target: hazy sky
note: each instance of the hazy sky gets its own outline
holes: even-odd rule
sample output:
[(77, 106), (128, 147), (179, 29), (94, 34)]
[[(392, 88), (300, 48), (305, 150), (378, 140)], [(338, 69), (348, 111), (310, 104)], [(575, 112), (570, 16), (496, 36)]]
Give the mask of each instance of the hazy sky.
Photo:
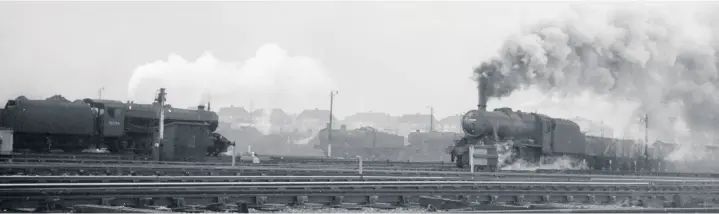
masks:
[(218, 105), (233, 105), (248, 106), (251, 100), (256, 107), (280, 107), (292, 112), (307, 108), (329, 108), (329, 89), (340, 90), (335, 103), (337, 115), (344, 116), (360, 111), (381, 111), (393, 114), (427, 112), (430, 104), (440, 117), (464, 112), (476, 106), (476, 85), (470, 78), (474, 67), (496, 53), (505, 38), (520, 31), (522, 26), (565, 13), (571, 7), (568, 3), (411, 2), (86, 2), (1, 2), (0, 7), (0, 70), (5, 80), (0, 86), (0, 98), (9, 99), (24, 94), (34, 98), (44, 98), (54, 94), (62, 94), (71, 99), (97, 97), (99, 88), (104, 87), (103, 98), (126, 100), (151, 101), (158, 86), (168, 87), (169, 102), (178, 107), (189, 107), (209, 100)]
[[(0, 85), (0, 98), (13, 98), (21, 94), (44, 98), (53, 94), (62, 94), (71, 99), (98, 96), (98, 89), (104, 86), (103, 98), (150, 100), (156, 87), (147, 88), (141, 98), (128, 96), (128, 85), (134, 70), (143, 65), (168, 58), (173, 53), (192, 63), (207, 51), (220, 61), (243, 63), (252, 58), (263, 45), (274, 44), (291, 56), (304, 56), (320, 64), (324, 73), (332, 83), (327, 85), (340, 91), (336, 99), (336, 112), (342, 116), (359, 111), (383, 111), (395, 114), (427, 112), (426, 105), (432, 105), (439, 116), (459, 113), (476, 106), (474, 83), (469, 79), (475, 66), (495, 52), (505, 37), (518, 31), (523, 23), (531, 23), (542, 17), (550, 17), (568, 7), (567, 3), (522, 3), (456, 2), (452, 3), (408, 2), (387, 3), (383, 2), (183, 2), (1, 2), (0, 7), (0, 68), (6, 81)], [(298, 106), (280, 102), (285, 108), (329, 108), (328, 92), (320, 88), (307, 95), (312, 102)], [(195, 105), (203, 98), (180, 96), (168, 86), (169, 102), (184, 107)], [(248, 105), (251, 98), (220, 96), (210, 95), (210, 101)], [(209, 77), (209, 81), (234, 82), (234, 79)], [(256, 106), (263, 107), (262, 101), (254, 101)], [(296, 76), (284, 80), (294, 82)], [(279, 75), (292, 72), (280, 70)]]

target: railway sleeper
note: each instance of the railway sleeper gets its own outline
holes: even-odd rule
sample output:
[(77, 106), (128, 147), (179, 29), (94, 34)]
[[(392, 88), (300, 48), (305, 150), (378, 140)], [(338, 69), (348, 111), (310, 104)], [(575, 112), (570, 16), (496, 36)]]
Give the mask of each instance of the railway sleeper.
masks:
[[(408, 196), (370, 195), (362, 197), (352, 196), (348, 201), (346, 196), (341, 195), (329, 196), (313, 196), (300, 195), (291, 197), (279, 196), (230, 197), (226, 196), (218, 196), (205, 198), (192, 196), (190, 202), (184, 197), (137, 197), (134, 201), (129, 198), (121, 198), (105, 197), (95, 201), (79, 198), (63, 200), (57, 196), (36, 202), (36, 208), (34, 212), (61, 211), (67, 212), (74, 204), (96, 204), (104, 206), (126, 206), (144, 209), (171, 209), (172, 211), (193, 212), (204, 210), (216, 211), (225, 210), (238, 210), (242, 207), (232, 203), (245, 203), (248, 207), (260, 210), (283, 210), (286, 204), (291, 204), (297, 206), (311, 205), (312, 207), (327, 206), (346, 208), (350, 209), (354, 206), (390, 209), (407, 205), (418, 198)], [(636, 201), (638, 205), (646, 207), (685, 206), (698, 202), (715, 201), (717, 196), (705, 197), (693, 197), (687, 194), (670, 196), (664, 195), (647, 196), (643, 195), (638, 196), (630, 195), (619, 196), (613, 195), (534, 195), (517, 194), (513, 195), (476, 195), (472, 196), (466, 195), (455, 201), (467, 204), (476, 203), (494, 205), (506, 203), (513, 203), (517, 205), (523, 205), (528, 202), (565, 203), (570, 202), (593, 203), (611, 203), (621, 201)], [(13, 201), (4, 200), (0, 203), (4, 209), (12, 210)]]

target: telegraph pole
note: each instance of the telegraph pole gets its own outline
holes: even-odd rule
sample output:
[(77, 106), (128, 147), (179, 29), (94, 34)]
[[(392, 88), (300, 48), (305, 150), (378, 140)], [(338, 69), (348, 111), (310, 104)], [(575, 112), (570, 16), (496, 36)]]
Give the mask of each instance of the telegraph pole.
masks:
[(429, 116), (430, 123), (429, 132), (433, 132), (433, 121), (434, 117), (433, 116), (434, 110), (432, 106), (427, 106), (430, 110), (430, 118)]
[(643, 157), (644, 155), (644, 168), (648, 169), (649, 160), (648, 145), (648, 125), (649, 120), (648, 113), (645, 113), (644, 117), (641, 119), (644, 123), (644, 129), (645, 127), (644, 134), (645, 134), (644, 139), (645, 145), (644, 152)]
[(254, 115), (253, 102), (254, 101), (250, 100), (249, 109), (250, 117), (249, 119), (250, 127), (253, 127), (254, 123)]
[(103, 92), (105, 88), (104, 87), (100, 87), (102, 88), (98, 89), (98, 99), (102, 99), (102, 92)]
[(159, 132), (157, 142), (153, 145), (155, 153), (154, 158), (159, 161), (159, 150), (160, 144), (161, 144), (164, 137), (164, 106), (166, 101), (166, 97), (165, 88), (160, 88), (159, 92), (157, 96), (156, 101), (159, 105), (159, 128), (158, 126)]
[(649, 129), (648, 130), (649, 124), (649, 120), (648, 113), (646, 113), (645, 116), (645, 140), (647, 147), (649, 143), (648, 135)]
[(333, 113), (333, 108), (334, 96), (339, 92), (337, 91), (330, 91), (330, 111), (329, 116), (328, 139), (328, 157), (331, 157), (331, 153), (332, 137), (332, 133)]

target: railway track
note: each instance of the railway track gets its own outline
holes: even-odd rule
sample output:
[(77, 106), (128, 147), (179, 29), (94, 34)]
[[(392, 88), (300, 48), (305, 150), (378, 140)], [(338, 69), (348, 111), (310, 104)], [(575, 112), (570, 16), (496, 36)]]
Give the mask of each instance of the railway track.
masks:
[[(240, 167), (218, 166), (172, 165), (149, 165), (127, 164), (71, 164), (49, 163), (4, 163), (0, 169), (0, 175), (132, 175), (155, 176), (315, 176), (319, 175), (346, 176), (356, 176), (360, 172), (356, 169), (334, 169), (267, 167), (244, 166)], [(654, 176), (625, 176), (603, 175), (574, 175), (515, 172), (479, 173), (457, 172), (417, 171), (401, 170), (378, 170), (364, 169), (361, 174), (365, 176), (414, 176), (437, 177), (464, 177), (476, 179), (483, 178), (497, 179), (518, 178), (529, 180), (543, 178), (551, 178), (562, 179), (566, 181), (590, 178), (612, 178), (635, 179), (646, 179)], [(683, 180), (690, 179), (703, 179), (705, 178), (682, 177), (661, 177), (667, 179), (673, 178)]]
[[(43, 158), (33, 159), (35, 158), (18, 158), (6, 159), (0, 158), (0, 161), (16, 163), (55, 163), (110, 164), (144, 164), (167, 165), (193, 165), (216, 166), (231, 166), (231, 163), (221, 162), (190, 162), (168, 161), (155, 161), (133, 160), (122, 160), (78, 159)], [(367, 163), (363, 162), (363, 166), (366, 168), (381, 169), (390, 169), (401, 170), (405, 169), (409, 170), (454, 171), (460, 171), (462, 170), (449, 165), (433, 164), (423, 164), (419, 163), (412, 165), (408, 164), (398, 165), (383, 163), (384, 162)], [(291, 167), (314, 168), (356, 168), (359, 162), (349, 163), (294, 163), (290, 162), (282, 163), (267, 163), (253, 164), (245, 162), (238, 165), (247, 165), (269, 167), (276, 167), (280, 166)]]
[[(139, 157), (128, 155), (100, 154), (89, 153), (79, 154), (61, 154), (16, 154), (9, 156), (0, 156), (0, 161), (9, 162), (9, 161), (16, 162), (69, 163), (128, 164), (177, 165), (195, 165), (218, 166), (227, 166), (232, 165), (228, 157), (208, 157), (208, 161), (202, 162), (158, 161), (151, 161), (139, 158), (143, 160), (135, 160)], [(332, 159), (316, 157), (301, 157), (269, 156), (264, 158), (262, 164), (251, 164), (254, 166), (277, 167), (322, 168), (330, 168), (349, 169), (356, 168), (358, 164), (358, 160), (344, 159)], [(458, 169), (452, 163), (440, 162), (417, 162), (395, 161), (363, 161), (364, 168), (378, 170), (436, 171), (457, 172), (467, 171), (465, 169)], [(567, 174), (617, 175), (652, 176), (719, 178), (719, 174), (715, 173), (660, 172), (632, 171), (576, 170), (537, 169), (531, 172), (538, 173)], [(528, 172), (524, 170), (506, 170), (503, 172)], [(244, 163), (238, 158), (238, 164), (249, 164), (247, 159)]]
[[(39, 184), (43, 185), (57, 183), (110, 183), (167, 182), (322, 182), (345, 181), (498, 181), (493, 177), (428, 177), (400, 176), (0, 176), (0, 185), (25, 184)], [(706, 184), (708, 185), (719, 184), (719, 179), (668, 179), (655, 177), (653, 178), (603, 178), (581, 177), (572, 178), (554, 177), (550, 176), (548, 177), (535, 177), (531, 178), (519, 177), (506, 177), (501, 179), (501, 181), (536, 181), (559, 182), (650, 182), (653, 184), (674, 184), (678, 185), (693, 184)]]
[(281, 210), (289, 206), (312, 206), (353, 207), (362, 206), (392, 208), (410, 206), (417, 203), (421, 196), (436, 195), (448, 197), (461, 198), (466, 201), (488, 204), (509, 203), (517, 204), (536, 203), (613, 203), (624, 199), (635, 200), (645, 198), (676, 204), (682, 204), (690, 198), (713, 200), (719, 192), (719, 185), (693, 182), (681, 184), (649, 181), (583, 182), (505, 181), (414, 181), (324, 181), (302, 182), (146, 182), (120, 183), (36, 183), (0, 184), (0, 205), (3, 209), (12, 211), (27, 208), (35, 208), (34, 212), (47, 211), (66, 211), (76, 205), (86, 205), (125, 206), (143, 208), (163, 206), (175, 211), (189, 212), (201, 210), (220, 211), (232, 211), (244, 206), (260, 209), (270, 209)]
[[(204, 162), (168, 161), (155, 161), (142, 159), (138, 160), (132, 159), (123, 159), (118, 157), (106, 159), (99, 158), (100, 156), (91, 157), (63, 156), (6, 156), (0, 157), (0, 161), (9, 162), (23, 162), (72, 163), (127, 163), (150, 164), (164, 164), (197, 165), (231, 165), (231, 160), (216, 158), (210, 158)], [(358, 160), (322, 159), (317, 159), (313, 161), (296, 161), (288, 159), (270, 158), (265, 158), (266, 160), (262, 161), (262, 165), (278, 165), (295, 164), (305, 166), (350, 166), (354, 166), (358, 164)], [(451, 170), (457, 169), (453, 164), (441, 162), (400, 162), (378, 161), (362, 161), (367, 166), (385, 167), (434, 168), (438, 170), (446, 169)], [(242, 160), (238, 158), (238, 164), (251, 163), (251, 160)]]

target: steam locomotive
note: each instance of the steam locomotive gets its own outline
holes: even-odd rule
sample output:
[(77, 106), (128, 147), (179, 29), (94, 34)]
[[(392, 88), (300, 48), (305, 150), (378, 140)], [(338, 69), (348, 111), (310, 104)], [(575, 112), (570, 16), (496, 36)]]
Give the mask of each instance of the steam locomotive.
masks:
[[(481, 79), (479, 86), (479, 108), (466, 113), (461, 120), (461, 128), (466, 135), (455, 142), (449, 151), (452, 161), (460, 168), (468, 166), (471, 160), (477, 170), (487, 170), (494, 171), (498, 170), (500, 165), (507, 165), (519, 160), (537, 164), (562, 156), (577, 160), (594, 170), (663, 171), (670, 169), (670, 162), (664, 159), (675, 149), (674, 144), (658, 142), (653, 144), (651, 148), (646, 144), (630, 140), (588, 136), (581, 132), (578, 124), (569, 120), (554, 118), (541, 114), (515, 111), (509, 108), (499, 108), (492, 111), (485, 111), (487, 98), (482, 86), (486, 84), (486, 79)], [(501, 152), (512, 155), (500, 159)]]
[[(5, 108), (0, 111), (0, 127), (11, 128), (14, 132), (14, 150), (29, 150), (35, 152), (48, 152), (52, 150), (59, 149), (65, 152), (80, 152), (88, 147), (105, 148), (113, 153), (124, 153), (129, 152), (146, 155), (151, 153), (154, 139), (157, 132), (159, 123), (158, 115), (159, 103), (140, 104), (110, 100), (89, 99), (77, 100), (72, 102), (59, 95), (43, 100), (30, 100), (23, 96), (7, 101)], [(209, 134), (218, 127), (218, 117), (216, 113), (204, 109), (204, 106), (198, 106), (198, 110), (193, 110), (173, 108), (169, 105), (164, 108), (165, 114), (165, 124), (176, 122), (203, 124), (208, 127)], [(207, 146), (207, 155), (216, 155), (226, 150), (230, 143), (227, 139), (216, 133), (205, 136), (211, 144)]]

